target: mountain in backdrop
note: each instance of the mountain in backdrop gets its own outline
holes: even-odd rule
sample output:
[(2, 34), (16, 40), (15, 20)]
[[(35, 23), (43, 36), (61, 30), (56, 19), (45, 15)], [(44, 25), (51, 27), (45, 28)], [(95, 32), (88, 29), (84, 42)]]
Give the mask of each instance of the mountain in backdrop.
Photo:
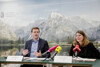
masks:
[(17, 29), (16, 28), (15, 34), (16, 32), (17, 37), (25, 38), (27, 40), (31, 38), (30, 33), (32, 27), (36, 27), (37, 26), (39, 27), (41, 32), (40, 33), (40, 37), (49, 41), (58, 41), (56, 40), (63, 41), (67, 41), (69, 37), (70, 38), (73, 38), (75, 36), (75, 32), (78, 30), (83, 30), (86, 34), (88, 37), (88, 38), (93, 39), (99, 38), (100, 40), (100, 34), (99, 36), (100, 32), (100, 21), (96, 21), (84, 19), (83, 17), (77, 16), (65, 16), (59, 13), (53, 12), (52, 12), (48, 18), (49, 19), (41, 19), (41, 18), (30, 24), (28, 26)]
[(7, 40), (16, 40), (17, 39), (16, 35), (13, 30), (10, 26), (4, 23), (3, 22), (0, 18), (0, 39), (2, 40), (6, 39)]
[[(40, 28), (40, 31), (44, 30), (43, 29), (45, 25), (45, 21), (46, 23), (45, 19), (39, 18), (41, 19), (36, 20), (35, 22), (31, 23), (27, 26), (25, 27), (17, 28), (15, 31), (17, 37), (20, 38), (25, 38), (23, 39), (27, 40), (31, 38), (31, 34), (30, 36), (31, 32), (31, 28), (33, 27), (37, 27), (36, 26)], [(41, 34), (42, 32), (41, 31), (40, 36), (41, 36)]]

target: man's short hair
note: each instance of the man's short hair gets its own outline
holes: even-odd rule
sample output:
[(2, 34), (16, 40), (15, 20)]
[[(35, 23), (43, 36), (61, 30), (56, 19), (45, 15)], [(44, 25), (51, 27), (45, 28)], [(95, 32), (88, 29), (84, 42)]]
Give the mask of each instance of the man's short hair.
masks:
[(33, 27), (31, 30), (32, 33), (33, 31), (33, 29), (38, 29), (40, 33), (40, 29), (37, 27)]

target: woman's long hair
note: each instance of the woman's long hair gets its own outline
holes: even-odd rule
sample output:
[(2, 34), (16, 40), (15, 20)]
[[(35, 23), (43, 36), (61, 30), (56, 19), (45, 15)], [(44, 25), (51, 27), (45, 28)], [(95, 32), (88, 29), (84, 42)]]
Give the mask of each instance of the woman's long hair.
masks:
[[(82, 30), (78, 30), (76, 33), (76, 34), (79, 33), (82, 35), (83, 35), (83, 41), (81, 45), (79, 46), (85, 46), (89, 44), (89, 41), (86, 35)], [(76, 36), (74, 41), (73, 42), (74, 47), (75, 45), (79, 44), (76, 39)]]

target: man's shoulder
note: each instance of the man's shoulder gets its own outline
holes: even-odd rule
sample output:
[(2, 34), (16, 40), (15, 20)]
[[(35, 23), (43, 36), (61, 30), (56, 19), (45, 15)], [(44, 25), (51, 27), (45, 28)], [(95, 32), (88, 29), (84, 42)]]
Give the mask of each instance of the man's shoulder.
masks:
[(25, 42), (32, 42), (32, 39), (28, 40)]
[(39, 38), (39, 40), (46, 41), (45, 39)]
[(38, 39), (41, 41), (45, 41), (46, 43), (47, 40), (40, 38)]

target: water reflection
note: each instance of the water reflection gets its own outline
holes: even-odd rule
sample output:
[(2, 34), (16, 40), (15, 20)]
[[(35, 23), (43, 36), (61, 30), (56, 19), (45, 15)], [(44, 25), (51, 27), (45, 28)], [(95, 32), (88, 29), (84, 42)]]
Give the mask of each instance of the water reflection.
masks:
[(17, 43), (17, 45), (15, 44), (11, 45), (13, 44), (9, 44), (9, 47), (8, 44), (0, 44), (0, 56), (5, 57), (7, 57), (9, 55), (15, 55), (17, 51), (18, 52), (19, 51), (20, 53), (20, 49), (24, 47), (22, 45), (18, 45)]
[[(12, 55), (12, 53), (10, 52), (16, 51), (16, 55), (21, 55), (22, 51), (21, 51), (23, 47), (24, 49), (24, 45), (20, 46), (21, 45), (17, 46), (0, 46), (0, 56), (4, 55), (2, 56)], [(60, 56), (68, 56), (69, 54), (69, 52), (71, 45), (69, 46), (60, 46), (62, 47), (62, 51), (56, 55)], [(8, 55), (6, 51), (10, 50), (8, 49), (12, 49), (16, 48), (16, 50), (14, 50), (7, 52), (9, 53)], [(53, 55), (55, 53), (53, 52), (50, 54)], [(50, 46), (50, 48), (52, 47), (54, 46)]]

